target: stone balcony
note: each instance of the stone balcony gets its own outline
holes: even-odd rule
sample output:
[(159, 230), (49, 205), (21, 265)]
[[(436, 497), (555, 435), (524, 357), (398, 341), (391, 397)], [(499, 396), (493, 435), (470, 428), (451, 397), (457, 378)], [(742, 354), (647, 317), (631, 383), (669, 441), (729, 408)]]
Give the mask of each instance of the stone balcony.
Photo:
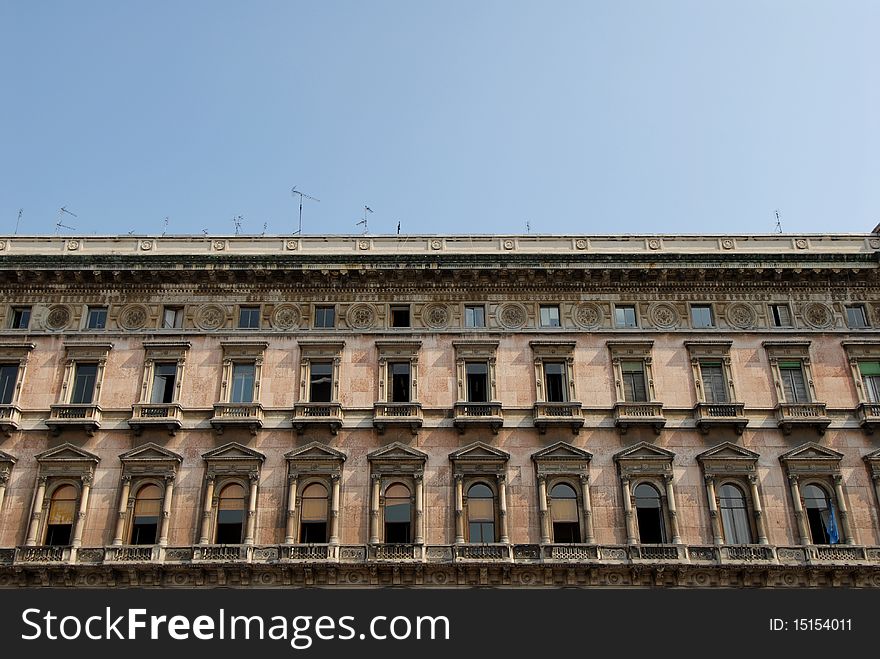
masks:
[(861, 403), (858, 408), (857, 412), (861, 427), (869, 434), (873, 434), (875, 429), (880, 427), (880, 403)]
[(578, 434), (585, 421), (581, 409), (581, 402), (539, 402), (534, 405), (533, 412), (534, 424), (541, 434), (545, 434), (548, 428), (569, 427), (574, 434)]
[(253, 436), (263, 424), (263, 406), (259, 403), (214, 403), (214, 415), (209, 421), (218, 434), (222, 434), (226, 428), (247, 428)]
[(780, 403), (774, 408), (778, 427), (787, 435), (796, 427), (813, 427), (821, 436), (832, 422), (826, 413), (826, 405), (822, 403)]
[(0, 405), (0, 432), (3, 432), (7, 437), (11, 435), (13, 431), (20, 430), (21, 410), (18, 406), (10, 404)]
[(458, 429), (459, 433), (464, 433), (469, 427), (489, 427), (495, 435), (503, 425), (502, 406), (501, 402), (481, 402), (477, 403), (467, 402), (456, 402), (453, 409), (453, 425)]
[(387, 427), (408, 427), (412, 434), (416, 435), (421, 427), (423, 422), (422, 407), (420, 403), (414, 402), (406, 403), (375, 403), (373, 415), (373, 426), (377, 428), (380, 434), (384, 433)]
[(667, 421), (663, 414), (662, 402), (617, 402), (614, 408), (614, 416), (615, 424), (621, 434), (625, 434), (630, 426), (644, 426), (651, 427), (658, 436)]
[(725, 403), (712, 403), (700, 402), (694, 407), (695, 424), (702, 434), (708, 434), (711, 429), (721, 427), (733, 428), (737, 435), (741, 435), (749, 422), (744, 413), (744, 404), (735, 402)]
[(140, 435), (144, 429), (157, 427), (166, 429), (169, 435), (174, 436), (182, 426), (182, 408), (180, 404), (174, 403), (139, 403), (132, 406), (132, 416), (128, 421), (129, 426), (133, 429), (136, 435)]
[(58, 404), (50, 406), (50, 416), (45, 422), (55, 436), (59, 435), (66, 428), (78, 428), (84, 430), (89, 436), (93, 436), (95, 431), (101, 427), (102, 410), (97, 404)]
[(316, 402), (314, 403), (296, 403), (294, 407), (294, 413), (291, 421), (294, 428), (298, 434), (302, 434), (308, 427), (325, 427), (335, 436), (343, 425), (343, 413), (341, 403), (335, 402)]

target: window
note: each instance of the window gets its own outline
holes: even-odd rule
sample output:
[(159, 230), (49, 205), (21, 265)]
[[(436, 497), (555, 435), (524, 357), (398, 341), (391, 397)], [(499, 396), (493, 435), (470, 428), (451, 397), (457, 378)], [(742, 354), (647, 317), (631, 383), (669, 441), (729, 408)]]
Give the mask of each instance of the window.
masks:
[(309, 402), (330, 402), (332, 399), (332, 362), (311, 362), (309, 386)]
[(868, 402), (873, 403), (880, 403), (880, 361), (859, 361), (859, 369), (864, 385), (864, 394)]
[(71, 394), (70, 403), (87, 405), (93, 402), (97, 377), (98, 363), (75, 363), (73, 386)]
[(239, 308), (239, 317), (238, 328), (243, 329), (258, 329), (260, 326), (260, 307), (243, 306)]
[(566, 372), (566, 365), (562, 362), (544, 362), (544, 373), (546, 396), (546, 402), (567, 402)]
[(558, 483), (550, 490), (550, 508), (552, 524), (553, 543), (581, 543), (577, 496), (575, 490), (566, 483)]
[(621, 367), (623, 379), (624, 400), (627, 402), (647, 402), (648, 400), (644, 365), (642, 361), (636, 361), (630, 360), (621, 362)]
[(832, 501), (827, 491), (821, 486), (814, 484), (808, 484), (802, 490), (803, 505), (806, 512), (810, 535), (812, 544), (837, 544), (839, 540), (839, 534)]
[(782, 328), (792, 327), (792, 319), (790, 309), (787, 304), (769, 304), (770, 316), (770, 322), (773, 327), (784, 327)]
[(13, 403), (15, 391), (18, 382), (19, 364), (17, 363), (13, 364), (5, 363), (0, 365), (0, 404), (4, 405), (8, 405)]
[(485, 307), (482, 305), (465, 305), (465, 327), (470, 328), (483, 328), (486, 326), (485, 317)]
[(178, 366), (177, 362), (155, 363), (153, 370), (153, 380), (150, 403), (169, 403), (173, 402), (175, 393), (175, 385)]
[(709, 328), (714, 327), (715, 324), (711, 305), (691, 305), (691, 312), (692, 328)]
[(73, 485), (65, 484), (56, 488), (51, 497), (48, 514), (44, 544), (50, 546), (67, 546), (71, 544), (73, 526), (76, 513), (78, 494), (77, 490)]
[(667, 542), (667, 538), (663, 514), (662, 501), (660, 493), (653, 485), (646, 483), (641, 483), (634, 489), (634, 494), (638, 525), (639, 539), (642, 544), (663, 544)]
[(232, 367), (232, 387), (230, 397), (230, 403), (250, 403), (254, 401), (254, 393), (256, 374), (256, 365), (253, 363), (234, 363)]
[(157, 485), (149, 483), (139, 488), (136, 494), (132, 516), (130, 538), (130, 545), (151, 545), (157, 542), (159, 522), (161, 511), (163, 493)]
[(725, 483), (718, 489), (718, 499), (725, 544), (751, 544), (753, 540), (745, 495), (742, 489), (736, 485), (729, 483)]
[(28, 329), (30, 320), (31, 311), (31, 307), (13, 307), (11, 310), (10, 320), (9, 329), (23, 330)]
[(409, 488), (399, 482), (389, 486), (385, 493), (384, 517), (385, 531), (385, 542), (405, 544), (412, 542), (411, 532), (412, 524), (412, 513), (411, 494)]
[(860, 329), (869, 327), (865, 306), (861, 304), (846, 305), (847, 323), (849, 328), (854, 329)]
[(706, 403), (725, 403), (729, 402), (729, 398), (727, 382), (725, 376), (723, 364), (720, 362), (700, 361), (700, 372)]
[(619, 305), (615, 307), (615, 325), (619, 328), (633, 328), (637, 327), (636, 307), (632, 305)]
[(540, 323), (542, 327), (561, 327), (560, 318), (560, 311), (558, 305), (540, 305)]
[(335, 328), (335, 306), (316, 306), (314, 314), (314, 328)]
[(162, 329), (179, 329), (183, 327), (183, 307), (175, 307), (167, 306), (163, 308), (162, 325)]
[(778, 365), (781, 379), (785, 402), (790, 403), (806, 403), (810, 402), (810, 398), (801, 361), (780, 361)]
[(392, 305), (390, 309), (390, 325), (394, 328), (406, 328), (410, 327), (410, 309), (409, 305)]
[(473, 484), (468, 490), (467, 498), (468, 542), (473, 543), (496, 543), (495, 528), (495, 499), (492, 490), (486, 485), (482, 483)]
[(467, 362), (465, 366), (466, 378), (466, 398), (467, 402), (489, 402), (488, 392), (489, 390), (488, 383), (488, 365), (484, 362)]
[(245, 518), (245, 489), (238, 483), (229, 483), (222, 488), (218, 499), (217, 518), (215, 536), (215, 544), (242, 544)]
[(327, 542), (328, 494), (327, 488), (322, 483), (311, 483), (304, 488), (302, 494), (302, 502), (300, 530), (300, 542), (306, 544)]
[(389, 376), (390, 382), (389, 381), (390, 402), (410, 402), (411, 393), (410, 382), (410, 376), (411, 366), (410, 362), (393, 362), (388, 365)]
[(90, 307), (88, 309), (86, 327), (88, 329), (106, 329), (107, 313), (107, 307)]

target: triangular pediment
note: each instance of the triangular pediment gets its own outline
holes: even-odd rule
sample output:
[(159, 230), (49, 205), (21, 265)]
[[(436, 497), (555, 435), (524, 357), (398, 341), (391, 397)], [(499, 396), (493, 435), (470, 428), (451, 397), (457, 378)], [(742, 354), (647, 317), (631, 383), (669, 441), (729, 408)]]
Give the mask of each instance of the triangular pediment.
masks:
[(203, 459), (207, 461), (244, 460), (257, 460), (261, 462), (265, 461), (265, 456), (258, 452), (236, 442), (232, 442), (207, 452), (202, 455)]
[(674, 459), (675, 454), (668, 450), (654, 445), (647, 442), (640, 442), (614, 455), (614, 461), (625, 460), (663, 460), (670, 461)]
[(100, 462), (100, 458), (95, 455), (69, 443), (66, 443), (59, 446), (40, 453), (35, 456), (36, 460), (40, 462), (48, 462), (52, 461), (67, 462), (80, 462), (87, 461), (96, 463)]
[(760, 456), (756, 453), (739, 446), (731, 442), (724, 442), (696, 456), (698, 461), (709, 460), (740, 460), (757, 461)]
[(13, 456), (0, 450), (0, 463), (11, 463), (13, 464), (17, 462), (17, 459)]
[(571, 445), (563, 441), (558, 442), (538, 451), (530, 457), (535, 461), (546, 460), (589, 461), (592, 459), (592, 454), (589, 452)]
[(865, 455), (863, 458), (865, 460), (872, 461), (876, 461), (880, 460), (880, 449), (879, 449)]
[(482, 442), (478, 441), (462, 448), (450, 454), (448, 458), (452, 461), (463, 460), (490, 460), (505, 461), (509, 460), (510, 454)]
[(344, 453), (317, 441), (313, 441), (303, 446), (286, 453), (284, 457), (288, 460), (335, 460), (344, 462), (347, 457)]
[(839, 461), (843, 458), (843, 454), (813, 442), (808, 442), (782, 455), (779, 459), (784, 462), (797, 461), (814, 461), (818, 460), (835, 461)]
[(182, 456), (154, 443), (150, 442), (120, 455), (120, 460), (124, 462), (137, 461), (147, 461), (151, 462), (160, 461), (174, 461), (179, 463), (183, 460)]
[(419, 450), (398, 442), (394, 442), (368, 454), (366, 458), (370, 461), (393, 460), (415, 460), (425, 462), (429, 455)]

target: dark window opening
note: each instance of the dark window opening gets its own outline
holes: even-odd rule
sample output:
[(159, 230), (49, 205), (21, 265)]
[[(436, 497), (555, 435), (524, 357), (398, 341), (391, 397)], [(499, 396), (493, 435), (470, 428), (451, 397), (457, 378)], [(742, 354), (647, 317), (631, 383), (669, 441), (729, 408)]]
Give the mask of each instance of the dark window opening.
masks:
[(331, 402), (332, 398), (332, 362), (311, 362), (310, 367), (310, 402)]
[(565, 369), (565, 364), (561, 362), (544, 362), (544, 371), (547, 402), (567, 402), (567, 393)]
[(16, 329), (20, 330), (24, 329), (28, 329), (31, 313), (31, 307), (16, 307), (12, 309), (9, 328), (12, 329)]
[(465, 307), (465, 326), (469, 328), (481, 328), (486, 326), (485, 319), (485, 307), (482, 305), (470, 305)]
[(412, 542), (411, 531), (412, 506), (410, 490), (404, 485), (398, 483), (392, 485), (386, 490), (384, 511), (385, 531), (385, 543), (407, 544)]
[(410, 370), (411, 366), (409, 362), (395, 362), (389, 364), (389, 371), (391, 383), (391, 402), (410, 402)]
[(806, 403), (810, 402), (810, 398), (801, 362), (779, 362), (779, 368), (784, 392), (785, 402), (790, 403)]
[(550, 508), (553, 532), (553, 543), (581, 543), (580, 526), (576, 491), (569, 485), (564, 483), (559, 483), (552, 488), (550, 494)]
[(770, 306), (771, 323), (775, 327), (791, 327), (792, 325), (791, 314), (788, 305), (784, 304), (775, 304)]
[(812, 544), (837, 544), (839, 540), (838, 522), (831, 499), (828, 494), (823, 488), (813, 484), (809, 484), (803, 488), (802, 494), (804, 506), (806, 510)]
[(87, 329), (105, 329), (107, 317), (107, 307), (88, 307), (87, 324)]
[(335, 328), (335, 307), (331, 306), (315, 306), (314, 328)]
[(659, 492), (651, 485), (643, 483), (637, 486), (634, 493), (640, 542), (644, 544), (662, 544), (667, 542), (665, 525), (663, 517), (662, 501)]
[(241, 544), (245, 525), (245, 490), (241, 485), (235, 483), (225, 486), (221, 492), (218, 503), (217, 518), (215, 540), (216, 544)]
[(489, 402), (488, 379), (488, 364), (484, 362), (468, 362), (466, 365), (466, 372), (467, 402)]
[(132, 520), (130, 544), (137, 545), (147, 545), (156, 544), (159, 520), (161, 516), (162, 492), (158, 486), (151, 484), (144, 486), (138, 491), (134, 506)]
[(18, 378), (19, 364), (0, 364), (0, 404), (7, 405), (12, 403), (14, 396)]
[(97, 364), (81, 363), (77, 363), (75, 367), (73, 387), (70, 402), (72, 404), (92, 404), (95, 389), (97, 372)]
[(52, 546), (70, 546), (77, 504), (78, 494), (76, 488), (71, 485), (62, 485), (55, 490), (51, 497), (47, 521), (45, 541), (45, 545)]
[(260, 326), (260, 307), (240, 307), (239, 312), (239, 322), (238, 327), (242, 329), (258, 329)]
[(177, 367), (177, 363), (156, 363), (154, 367), (151, 397), (151, 403), (170, 403), (174, 401), (175, 386)]
[(169, 307), (165, 306), (163, 312), (163, 316), (162, 329), (178, 329), (183, 327), (183, 309), (179, 307)]
[(393, 306), (390, 308), (391, 322), (391, 327), (398, 328), (405, 328), (410, 327), (410, 307), (408, 306)]

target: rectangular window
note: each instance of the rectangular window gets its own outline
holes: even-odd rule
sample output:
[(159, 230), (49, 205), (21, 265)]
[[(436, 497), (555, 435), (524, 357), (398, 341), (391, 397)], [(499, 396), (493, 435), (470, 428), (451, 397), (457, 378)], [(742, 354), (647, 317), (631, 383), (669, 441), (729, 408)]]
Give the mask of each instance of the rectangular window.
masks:
[(174, 399), (175, 384), (177, 371), (177, 362), (167, 362), (165, 363), (155, 363), (153, 373), (153, 383), (151, 395), (151, 403), (171, 403)]
[(335, 328), (335, 306), (316, 306), (314, 316), (314, 328)]
[(106, 329), (107, 313), (107, 307), (88, 307), (87, 321), (86, 325), (87, 329)]
[(810, 399), (804, 375), (802, 363), (798, 361), (792, 362), (780, 362), (779, 367), (785, 400), (788, 403), (809, 403)]
[(621, 305), (619, 306), (615, 306), (615, 325), (620, 328), (633, 328), (637, 327), (637, 319), (635, 306), (629, 305)]
[(714, 327), (715, 324), (711, 305), (691, 305), (691, 312), (692, 328), (709, 328)]
[(310, 402), (332, 402), (332, 370), (333, 366), (331, 362), (310, 362), (310, 384), (309, 386)]
[(465, 366), (466, 373), (467, 401), (476, 403), (489, 401), (488, 392), (488, 364), (484, 362), (467, 362)]
[(243, 306), (239, 308), (239, 319), (238, 328), (243, 329), (258, 329), (260, 326), (260, 307), (245, 307)]
[(19, 364), (0, 364), (0, 404), (7, 405), (11, 404), (13, 400), (18, 376)]
[(98, 364), (94, 363), (75, 363), (74, 378), (70, 401), (71, 404), (92, 404), (95, 390)]
[(848, 327), (852, 329), (859, 329), (869, 327), (866, 311), (864, 305), (860, 304), (855, 305), (850, 305), (846, 306), (847, 319)]
[(410, 362), (393, 362), (388, 365), (390, 384), (390, 402), (410, 402), (410, 376), (411, 366)]
[(869, 403), (880, 403), (880, 362), (870, 362), (864, 361), (859, 363), (860, 372), (862, 376), (865, 388), (865, 395)]
[(486, 326), (485, 319), (485, 307), (482, 305), (467, 305), (465, 308), (465, 327), (472, 328), (482, 328)]
[(406, 328), (410, 327), (410, 309), (409, 305), (395, 305), (390, 307), (390, 326), (396, 328)]
[(9, 329), (24, 330), (29, 328), (30, 317), (31, 313), (31, 307), (14, 307), (11, 309)]
[(567, 394), (565, 366), (564, 362), (543, 362), (546, 398), (546, 402), (567, 402)]
[(628, 402), (647, 402), (648, 400), (645, 374), (643, 361), (623, 361), (621, 365), (623, 377), (624, 399)]
[(775, 327), (792, 327), (792, 322), (791, 313), (788, 304), (769, 304), (771, 325)]
[(727, 383), (725, 379), (723, 365), (719, 362), (700, 362), (700, 368), (704, 394), (706, 402), (711, 403), (725, 403), (729, 402), (728, 390)]
[(249, 403), (253, 402), (255, 381), (256, 367), (255, 363), (234, 363), (232, 371), (232, 387), (230, 397), (230, 403)]
[(163, 310), (162, 329), (178, 329), (183, 327), (183, 308), (179, 307), (172, 307), (166, 306)]
[(540, 322), (542, 327), (561, 327), (560, 318), (560, 311), (558, 305), (540, 305)]

